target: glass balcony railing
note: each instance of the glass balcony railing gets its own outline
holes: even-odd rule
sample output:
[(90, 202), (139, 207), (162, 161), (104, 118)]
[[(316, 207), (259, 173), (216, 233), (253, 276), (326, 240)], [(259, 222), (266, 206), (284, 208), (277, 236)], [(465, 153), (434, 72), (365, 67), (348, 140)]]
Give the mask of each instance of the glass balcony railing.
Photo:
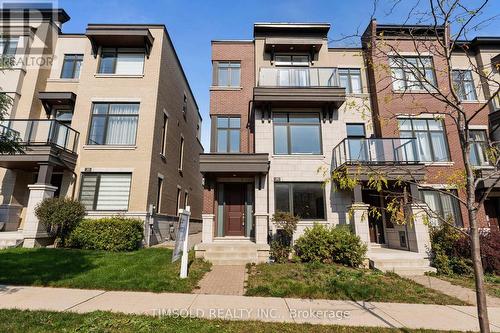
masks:
[(260, 68), (258, 86), (261, 87), (324, 87), (339, 87), (339, 82), (337, 68), (320, 68), (298, 67), (275, 67), (271, 68)]
[(346, 164), (368, 165), (412, 164), (416, 164), (420, 162), (417, 147), (416, 138), (346, 138), (333, 149), (333, 164), (334, 169)]
[(4, 120), (0, 125), (0, 134), (17, 139), (21, 144), (26, 146), (33, 145), (51, 145), (70, 152), (75, 153), (78, 145), (79, 133), (70, 127), (56, 120), (50, 119), (45, 120), (43, 119), (29, 120), (14, 119), (10, 120)]

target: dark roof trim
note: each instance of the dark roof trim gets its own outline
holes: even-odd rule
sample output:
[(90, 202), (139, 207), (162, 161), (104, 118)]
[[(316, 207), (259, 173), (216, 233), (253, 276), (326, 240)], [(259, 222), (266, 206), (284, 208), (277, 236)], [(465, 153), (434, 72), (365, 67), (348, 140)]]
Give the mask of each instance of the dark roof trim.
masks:
[(116, 25), (105, 25), (89, 24), (85, 34), (91, 42), (94, 56), (97, 56), (98, 48), (100, 46), (114, 46), (131, 44), (133, 46), (140, 46), (145, 48), (147, 56), (149, 56), (154, 39), (148, 28), (144, 26)]
[(205, 173), (267, 173), (269, 169), (269, 155), (266, 153), (242, 153), (238, 154), (224, 153), (206, 153), (200, 155), (200, 172)]
[(76, 94), (72, 92), (39, 92), (38, 97), (42, 103), (43, 106), (48, 114), (51, 110), (52, 106), (57, 105), (63, 105), (67, 106), (74, 107), (76, 99)]
[(251, 40), (213, 40), (212, 39), (211, 44), (245, 44), (252, 43), (255, 41)]
[(30, 8), (4, 8), (0, 10), (0, 16), (1, 20), (5, 21), (10, 20), (19, 20), (40, 19), (40, 17), (44, 20), (48, 21), (64, 23), (70, 20), (70, 16), (66, 12), (64, 9)]
[(462, 47), (467, 45), (472, 48), (476, 48), (480, 46), (496, 46), (500, 47), (500, 36), (479, 36), (469, 41), (465, 40), (458, 40), (457, 39), (456, 44), (458, 47)]

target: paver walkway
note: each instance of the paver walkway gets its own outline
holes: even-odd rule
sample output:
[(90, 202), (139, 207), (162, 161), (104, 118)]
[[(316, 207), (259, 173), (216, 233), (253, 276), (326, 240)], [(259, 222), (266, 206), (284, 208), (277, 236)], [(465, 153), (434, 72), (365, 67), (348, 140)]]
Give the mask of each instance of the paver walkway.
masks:
[(194, 293), (201, 294), (226, 295), (244, 295), (244, 286), (246, 275), (246, 267), (243, 265), (213, 265), (211, 271), (206, 274), (199, 283), (199, 288)]
[[(445, 294), (459, 299), (473, 305), (476, 305), (476, 295), (474, 290), (460, 286), (451, 284), (450, 282), (431, 276), (406, 276), (416, 282), (427, 287), (441, 292)], [(493, 297), (491, 296), (487, 296), (487, 302), (488, 306), (500, 307), (500, 298)]]
[[(83, 313), (99, 310), (131, 314), (192, 316), (209, 319), (255, 320), (320, 324), (331, 324), (347, 326), (360, 326), (383, 327), (469, 331), (479, 331), (475, 306), (452, 306), (413, 304), (381, 303), (377, 302), (369, 303), (346, 301), (294, 299), (286, 298), (234, 296), (225, 295), (180, 294), (166, 293), (134, 292), (91, 290), (10, 286), (0, 286), (0, 308), (11, 308), (37, 310), (68, 311)], [(491, 331), (500, 332), (500, 307), (490, 307), (488, 311), (491, 322)]]

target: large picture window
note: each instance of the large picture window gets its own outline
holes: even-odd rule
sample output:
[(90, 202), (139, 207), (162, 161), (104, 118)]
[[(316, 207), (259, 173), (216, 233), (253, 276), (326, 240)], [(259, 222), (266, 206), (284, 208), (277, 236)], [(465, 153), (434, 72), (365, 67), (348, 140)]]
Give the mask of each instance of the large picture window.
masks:
[(143, 49), (131, 49), (109, 48), (103, 48), (99, 66), (99, 74), (106, 74), (129, 75), (143, 75), (144, 63), (145, 54)]
[(301, 220), (325, 220), (325, 209), (324, 190), (321, 183), (284, 183), (278, 182), (274, 184), (275, 188), (275, 211), (289, 212), (296, 216), (299, 216)]
[[(444, 128), (443, 120), (435, 119), (404, 118), (406, 119), (399, 119), (400, 138), (416, 138), (420, 161), (427, 162), (445, 162), (450, 161), (448, 145)], [(408, 151), (409, 156), (413, 156), (412, 152)]]
[(240, 82), (241, 66), (240, 61), (215, 61), (213, 64), (214, 70), (213, 86), (230, 87), (240, 87)]
[(128, 206), (131, 183), (131, 173), (83, 173), (82, 177), (80, 193), (80, 200), (87, 210), (108, 211), (124, 211), (128, 210)]
[[(427, 204), (431, 211), (430, 214), (431, 214), (430, 223), (435, 226), (441, 224), (443, 218), (446, 221), (451, 221), (455, 226), (459, 227), (463, 227), (463, 224), (458, 200), (454, 197), (445, 193), (433, 190), (421, 190), (422, 200)], [(452, 190), (450, 193), (456, 196), (458, 191)]]
[(138, 120), (139, 103), (123, 103), (118, 104), (106, 103), (95, 103), (93, 106), (91, 125), (88, 141), (88, 145), (135, 145)]
[(274, 153), (278, 155), (303, 154), (322, 154), (321, 140), (320, 117), (318, 113), (273, 113), (274, 135)]
[(469, 70), (453, 70), (452, 73), (453, 83), (455, 91), (460, 99), (460, 100), (465, 101), (477, 100), (477, 96), (472, 76), (472, 72)]
[(435, 74), (431, 57), (390, 57), (389, 61), (393, 83), (393, 87), (394, 91), (426, 91), (433, 90), (432, 86), (436, 87), (436, 81)]
[(241, 126), (239, 117), (230, 117), (218, 116), (216, 122), (217, 120), (217, 152), (222, 153), (238, 153), (240, 150), (240, 126)]

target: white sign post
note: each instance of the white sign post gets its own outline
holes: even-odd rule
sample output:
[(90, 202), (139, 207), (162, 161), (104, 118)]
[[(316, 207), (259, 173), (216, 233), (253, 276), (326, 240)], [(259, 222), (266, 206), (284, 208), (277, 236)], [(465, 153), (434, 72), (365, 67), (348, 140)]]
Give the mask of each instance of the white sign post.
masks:
[[(180, 278), (187, 278), (188, 264), (188, 242), (189, 228), (190, 208), (188, 205), (185, 209), (179, 210), (179, 225), (177, 234), (176, 239), (175, 246), (172, 258), (173, 263), (181, 257), (181, 263)], [(182, 257), (180, 256), (182, 251)]]

